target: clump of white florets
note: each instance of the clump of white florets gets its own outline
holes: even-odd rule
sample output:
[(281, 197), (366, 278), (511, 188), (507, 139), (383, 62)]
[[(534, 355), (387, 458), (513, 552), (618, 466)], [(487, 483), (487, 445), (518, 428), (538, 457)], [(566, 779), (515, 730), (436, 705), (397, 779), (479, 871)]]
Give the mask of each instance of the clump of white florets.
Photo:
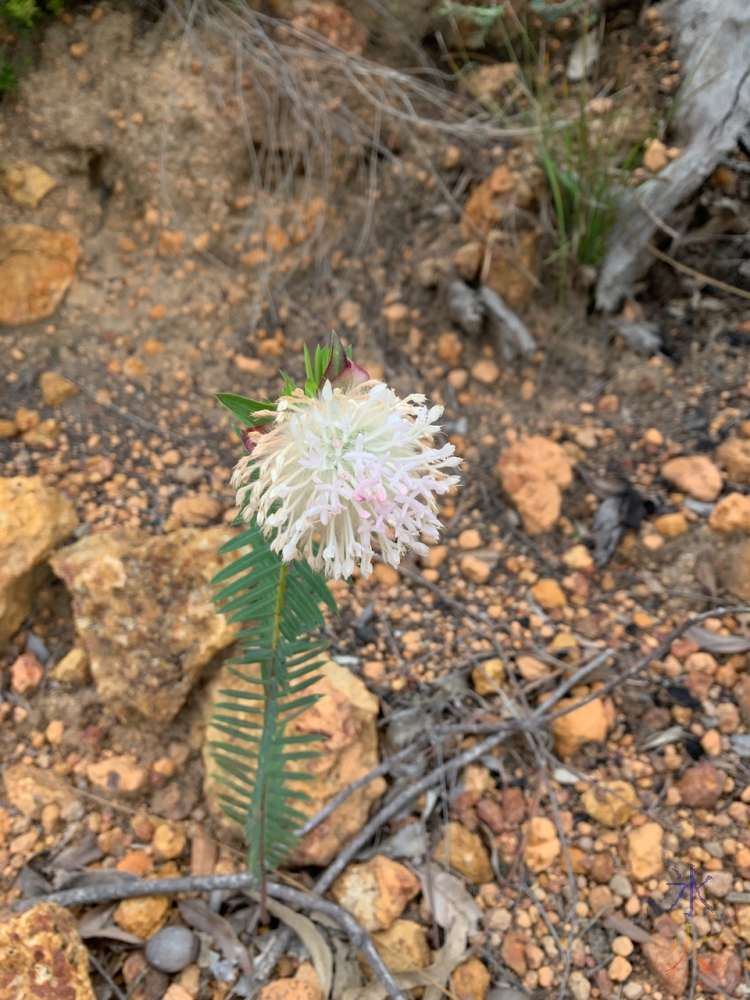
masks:
[(372, 573), (372, 559), (376, 548), (386, 562), (396, 567), (407, 549), (426, 556), (428, 550), (422, 539), (437, 540), (441, 525), (437, 515), (436, 495), (443, 494), (459, 479), (443, 471), (461, 463), (450, 443), (438, 448), (433, 445), (443, 407), (426, 407), (424, 395), (414, 394), (402, 399), (385, 384), (371, 379), (354, 385), (350, 380), (339, 387), (324, 378), (318, 393), (310, 398), (301, 389), (279, 399), (271, 422), (252, 438), (251, 451), (237, 465), (232, 480), (245, 521), (255, 517), (268, 536), (277, 531), (271, 547), (286, 561), (305, 559), (313, 569), (335, 579), (349, 577), (356, 565), (365, 577)]

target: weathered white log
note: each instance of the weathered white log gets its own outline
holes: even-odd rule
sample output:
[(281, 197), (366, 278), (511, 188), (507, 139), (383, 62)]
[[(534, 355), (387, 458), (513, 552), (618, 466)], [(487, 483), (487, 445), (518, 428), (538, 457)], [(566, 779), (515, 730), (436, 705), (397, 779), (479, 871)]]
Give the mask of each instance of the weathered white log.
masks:
[(750, 121), (750, 0), (668, 0), (660, 6), (664, 23), (672, 31), (676, 57), (680, 58), (684, 83), (676, 98), (677, 105), (673, 121), (683, 152), (653, 179), (621, 196), (618, 206), (618, 222), (613, 229), (596, 287), (596, 303), (601, 310), (614, 311), (629, 293), (634, 283), (644, 275), (654, 258), (643, 245), (650, 241), (657, 227), (654, 218), (668, 223), (675, 209), (689, 198), (730, 151)]

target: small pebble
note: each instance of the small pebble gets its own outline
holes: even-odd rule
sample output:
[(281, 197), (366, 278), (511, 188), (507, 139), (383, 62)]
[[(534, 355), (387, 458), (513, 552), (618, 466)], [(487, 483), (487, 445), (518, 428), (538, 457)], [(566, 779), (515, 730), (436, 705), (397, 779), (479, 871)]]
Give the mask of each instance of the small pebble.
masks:
[(643, 995), (644, 991), (643, 985), (638, 982), (627, 982), (623, 988), (623, 994), (627, 1000), (638, 1000)]
[(632, 971), (632, 965), (622, 956), (616, 955), (608, 967), (609, 978), (615, 982), (624, 982), (630, 975)]
[(198, 938), (188, 928), (180, 926), (168, 926), (159, 931), (150, 938), (145, 947), (145, 956), (150, 965), (161, 972), (170, 973), (180, 972), (196, 959), (199, 948)]
[(633, 952), (634, 948), (632, 940), (626, 936), (622, 935), (615, 938), (612, 943), (611, 948), (615, 955), (626, 958)]
[(622, 874), (615, 874), (609, 881), (608, 885), (612, 892), (624, 899), (629, 899), (633, 892), (632, 886), (628, 878)]

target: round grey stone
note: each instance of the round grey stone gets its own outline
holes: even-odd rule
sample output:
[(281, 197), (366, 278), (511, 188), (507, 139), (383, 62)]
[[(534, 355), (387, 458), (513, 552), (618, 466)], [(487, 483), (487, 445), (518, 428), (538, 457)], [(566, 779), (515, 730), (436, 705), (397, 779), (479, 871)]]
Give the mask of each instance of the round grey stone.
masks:
[(608, 884), (611, 891), (624, 899), (629, 899), (633, 892), (632, 885), (626, 876), (622, 874), (614, 874)]
[(189, 965), (196, 959), (199, 949), (199, 940), (195, 934), (186, 927), (178, 926), (168, 926), (159, 931), (148, 940), (144, 952), (147, 961), (153, 968), (165, 973), (176, 973), (181, 971)]
[(711, 877), (707, 882), (705, 886), (705, 890), (709, 895), (720, 898), (724, 898), (733, 888), (734, 878), (731, 872), (726, 870), (720, 870), (711, 873)]

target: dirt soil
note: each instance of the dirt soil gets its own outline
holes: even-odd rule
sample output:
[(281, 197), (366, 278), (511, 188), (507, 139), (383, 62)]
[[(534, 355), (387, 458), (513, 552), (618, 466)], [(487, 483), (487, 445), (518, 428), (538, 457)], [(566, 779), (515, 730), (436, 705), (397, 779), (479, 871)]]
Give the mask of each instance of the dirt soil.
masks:
[[(665, 461), (680, 454), (709, 456), (727, 439), (750, 437), (750, 307), (658, 263), (625, 317), (655, 323), (665, 349), (649, 358), (633, 353), (608, 319), (593, 314), (580, 287), (568, 291), (561, 316), (554, 264), (539, 269), (538, 288), (519, 312), (539, 346), (527, 363), (504, 363), (489, 335), (467, 335), (448, 318), (445, 294), (456, 252), (466, 241), (456, 209), (508, 153), (496, 143), (466, 143), (453, 164), (451, 135), (384, 125), (379, 156), (333, 136), (330, 174), (298, 164), (287, 176), (286, 196), (261, 197), (257, 177), (294, 153), (274, 146), (262, 105), (223, 33), (203, 25), (191, 39), (171, 15), (147, 22), (124, 2), (76, 11), (49, 24), (18, 94), (0, 102), (0, 161), (22, 159), (45, 169), (58, 183), (34, 209), (0, 195), (1, 225), (24, 223), (74, 235), (83, 250), (75, 280), (52, 316), (0, 330), (0, 422), (30, 411), (43, 434), (0, 438), (0, 473), (6, 477), (37, 475), (73, 501), (81, 522), (78, 537), (126, 525), (160, 535), (194, 522), (173, 507), (183, 497), (215, 500), (204, 522), (230, 523), (236, 514), (229, 479), (241, 447), (214, 392), (276, 398), (282, 371), (302, 381), (302, 345), (324, 342), (333, 327), (353, 344), (356, 361), (403, 393), (422, 392), (445, 407), (444, 431), (463, 459), (461, 487), (442, 504), (444, 562), (406, 563), (404, 575), (380, 566), (372, 580), (335, 588), (342, 612), (327, 623), (332, 655), (363, 679), (380, 700), (384, 752), (409, 741), (393, 724), (417, 705), (428, 720), (497, 718), (502, 704), (494, 693), (479, 695), (470, 674), (494, 655), (487, 628), (511, 657), (548, 649), (557, 635), (575, 637), (551, 648), (564, 668), (596, 647), (618, 649), (618, 671), (653, 649), (689, 615), (736, 604), (750, 593), (744, 532), (725, 533), (708, 526), (712, 505), (691, 500), (659, 475)], [(222, 657), (212, 662), (173, 723), (158, 725), (102, 705), (91, 682), (70, 686), (46, 679), (28, 699), (10, 691), (10, 670), (32, 633), (58, 662), (75, 643), (71, 601), (63, 582), (50, 576), (38, 594), (32, 616), (0, 652), (3, 681), (0, 760), (51, 768), (77, 786), (84, 807), (76, 829), (41, 829), (0, 798), (9, 821), (0, 848), (0, 890), (8, 904), (19, 896), (17, 876), (32, 855), (93, 832), (103, 867), (115, 867), (129, 851), (150, 849), (140, 819), (163, 819), (220, 842), (216, 872), (240, 867), (241, 847), (208, 813), (202, 795), (205, 691)], [(708, 955), (736, 954), (739, 970), (724, 995), (747, 996), (750, 971), (738, 904), (750, 899), (747, 751), (739, 757), (731, 738), (749, 732), (745, 656), (699, 653), (723, 673), (696, 701), (680, 649), (613, 693), (616, 723), (606, 739), (577, 750), (555, 781), (572, 848), (609, 856), (615, 873), (626, 870), (625, 847), (580, 807), (581, 781), (624, 777), (638, 789), (645, 816), (664, 825), (667, 863), (730, 872), (735, 904), (712, 896), (717, 909), (705, 922)], [(554, 530), (531, 538), (495, 470), (502, 453), (535, 434), (556, 441), (575, 469)], [(611, 14), (600, 71), (629, 73), (656, 112), (672, 99), (661, 82), (671, 61), (648, 24), (627, 6)], [(691, 209), (695, 238), (683, 259), (690, 266), (740, 286), (737, 212), (730, 228), (704, 230), (717, 199), (731, 196), (742, 214), (750, 211), (750, 174), (712, 179)], [(603, 943), (586, 931), (579, 1000), (600, 996), (661, 997), (673, 993), (638, 950), (628, 976), (612, 967), (612, 927)], [(476, 951), (497, 983), (513, 984), (528, 995), (558, 989), (562, 966), (543, 952), (516, 963), (489, 930)], [(590, 565), (593, 515), (605, 496), (626, 482), (646, 503), (605, 568)], [(91, 760), (128, 751), (151, 771), (147, 786), (128, 800), (95, 792), (84, 776)], [(711, 762), (730, 780), (719, 811), (668, 796), (698, 759)], [(498, 788), (522, 787), (529, 815), (548, 799), (538, 783), (538, 764), (521, 738), (509, 748)], [(479, 895), (483, 910), (505, 904), (535, 914), (509, 858), (494, 859), (506, 881)], [(623, 912), (651, 931), (650, 916), (666, 910), (666, 876), (637, 881), (634, 904)], [(39, 379), (46, 370), (65, 376), (80, 392), (61, 406), (44, 405)], [(89, 942), (120, 989), (126, 945)], [(602, 884), (578, 868), (578, 916), (593, 925), (597, 906), (585, 900)], [(744, 635), (748, 617), (719, 611), (705, 626), (715, 634)], [(444, 815), (479, 829), (472, 801), (446, 802)], [(194, 997), (225, 995), (205, 969)], [(559, 582), (562, 601), (546, 603), (535, 584)], [(523, 876), (554, 897), (556, 880), (544, 874)], [(720, 494), (750, 494), (750, 478), (739, 478)], [(98, 997), (113, 995), (102, 975), (91, 970)], [(61, 743), (45, 737), (53, 721), (64, 724)], [(276, 975), (291, 976), (300, 959), (293, 953)], [(471, 553), (491, 571), (484, 577), (464, 561)], [(677, 726), (667, 744), (643, 740)], [(368, 188), (372, 162), (379, 168), (376, 197)], [(423, 920), (416, 902), (405, 915)], [(189, 848), (178, 868), (190, 872)], [(695, 992), (713, 993), (699, 978)]]

